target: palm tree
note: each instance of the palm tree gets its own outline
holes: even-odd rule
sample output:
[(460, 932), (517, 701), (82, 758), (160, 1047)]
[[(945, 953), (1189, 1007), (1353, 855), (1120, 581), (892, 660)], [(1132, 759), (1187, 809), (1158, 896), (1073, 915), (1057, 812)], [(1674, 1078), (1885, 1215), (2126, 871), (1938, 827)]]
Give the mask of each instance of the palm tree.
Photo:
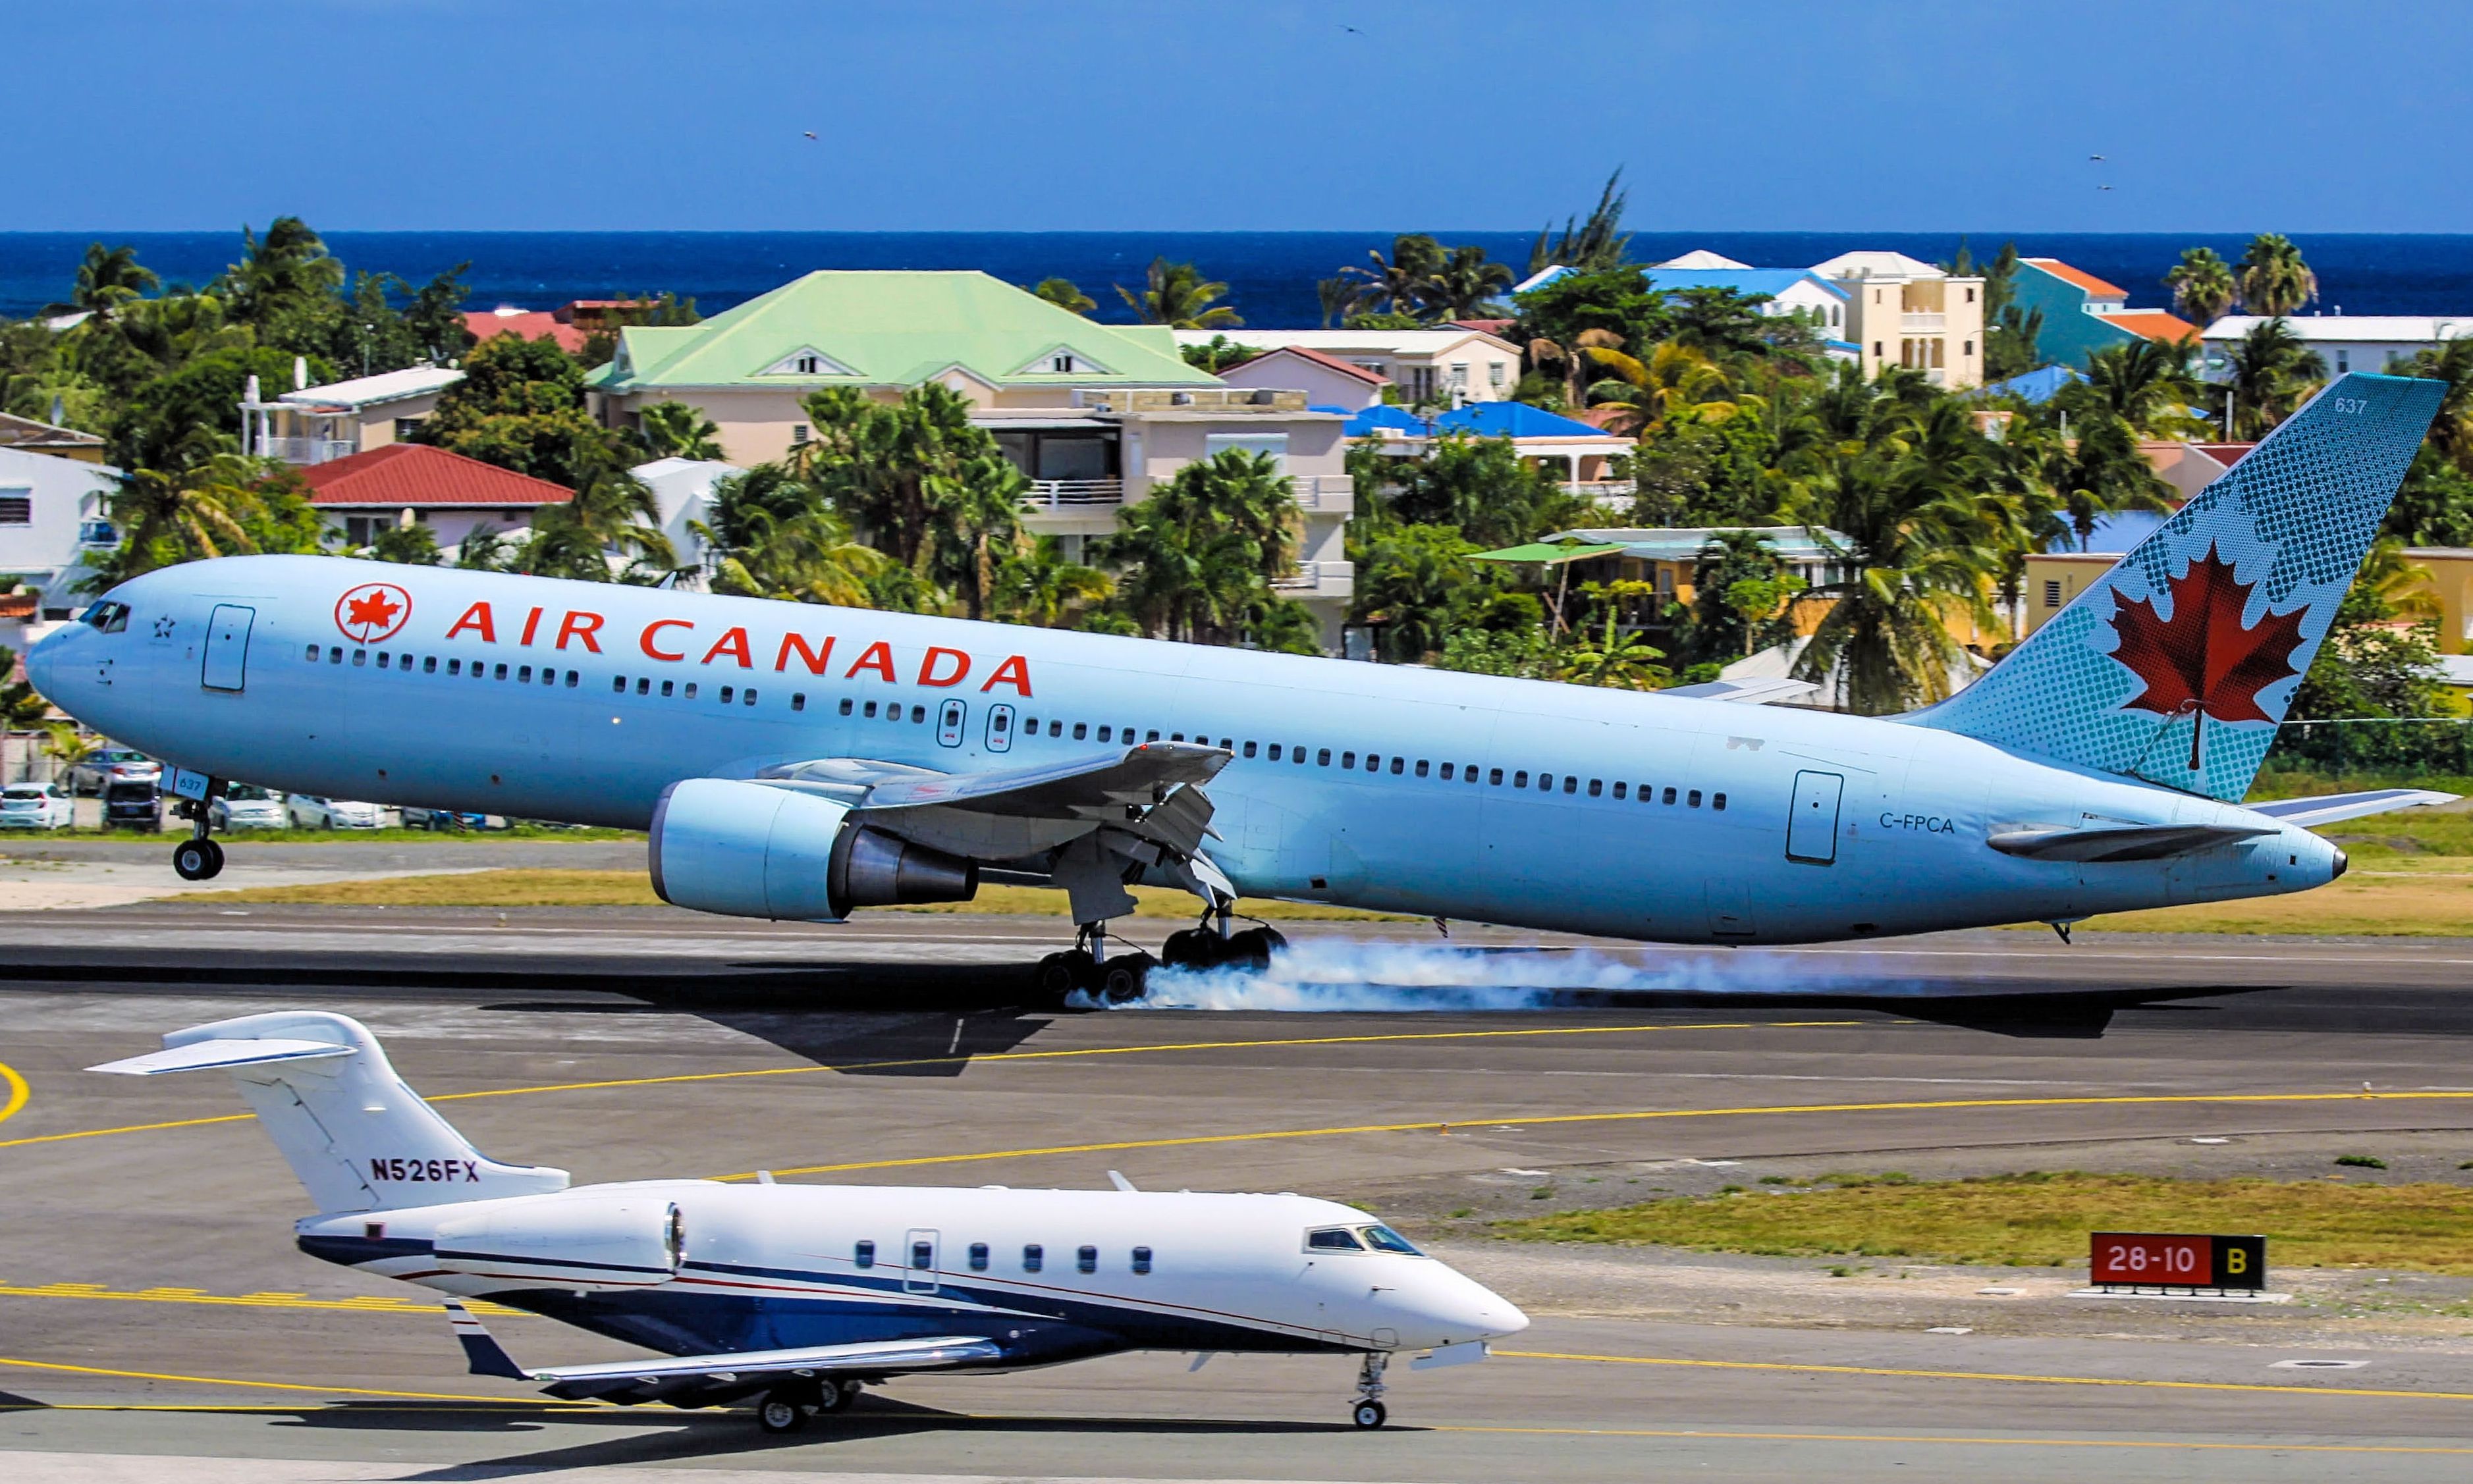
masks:
[(1145, 633), (1187, 641), (1226, 642), (1240, 635), (1270, 595), (1268, 582), (1293, 565), (1301, 521), (1288, 482), (1269, 457), (1237, 449), (1187, 465), (1152, 498), (1119, 512), (1119, 530), (1099, 547), (1100, 559), (1117, 571), (1117, 602)]
[(2055, 444), (2050, 480), (2059, 505), (2055, 515), (2065, 519), (2081, 551), (2085, 551), (2102, 515), (2121, 513), (2170, 514), (2173, 491), (2139, 450), (2130, 424), (2119, 417), (2099, 412), (2085, 419), (2073, 444)]
[(1611, 348), (1590, 347), (1586, 353), (1591, 360), (1615, 373), (1589, 389), (1597, 405), (1621, 409), (1605, 425), (1609, 432), (1635, 437), (1656, 430), (1689, 407), (1709, 420), (1722, 420), (1733, 414), (1732, 387), (1722, 371), (1697, 349), (1671, 339), (1659, 343), (1645, 362)]
[(2389, 368), (2392, 372), (2442, 381), (2446, 388), (2429, 434), (2431, 444), (2461, 466), (2473, 457), (2473, 337), (2458, 337), (2415, 352), (2411, 358)]
[(1626, 259), (1630, 237), (1620, 230), (1628, 194), (1618, 190), (1622, 171), (1618, 167), (1609, 177), (1601, 192), (1600, 201), (1583, 224), (1568, 218), (1561, 239), (1549, 242), (1552, 232), (1550, 222), (1541, 231), (1530, 252), (1528, 272), (1532, 275), (1557, 263), (1585, 273), (1617, 267)]
[(114, 583), (178, 562), (246, 553), (255, 549), (242, 521), (250, 498), (247, 485), (253, 471), (241, 457), (225, 453), (184, 469), (170, 471), (143, 468), (133, 471), (111, 499), (112, 519), (127, 535), (109, 574)]
[(1453, 248), (1429, 275), (1423, 296), (1439, 320), (1457, 320), (1475, 317), (1494, 301), (1495, 296), (1513, 285), (1513, 274), (1506, 264), (1487, 261), (1484, 249), (1474, 244)]
[(2210, 248), (2198, 247), (2185, 250), (2175, 267), (2166, 274), (2163, 283), (2172, 290), (2175, 309), (2182, 317), (2202, 329), (2225, 313), (2237, 296), (2238, 289), (2232, 269)]
[(922, 479), (928, 538), (922, 547), (916, 568), (926, 580), (960, 593), (969, 618), (984, 618), (995, 587), (998, 566), (1018, 554), (1025, 539), (1020, 524), (1030, 482), (989, 440), (986, 447), (952, 459)]
[(640, 441), (651, 456), (719, 462), (725, 455), (717, 441), (719, 427), (698, 408), (672, 400), (654, 404), (643, 408), (636, 432)]
[(2323, 361), (2280, 316), (2252, 325), (2226, 357), (2231, 375), (2224, 384), (2229, 402), (2228, 438), (2259, 439), (2292, 414), (2312, 389), (2326, 378)]
[(1342, 275), (1364, 279), (1363, 297), (1366, 304), (1385, 304), (1392, 313), (1415, 316), (1423, 314), (1434, 286), (1433, 278), (1446, 261), (1438, 241), (1425, 233), (1396, 235), (1389, 258), (1378, 250), (1368, 250), (1373, 268), (1347, 267), (1340, 270)]
[(1115, 586), (1103, 571), (1065, 559), (1058, 538), (1043, 535), (998, 567), (993, 595), (995, 614), (1004, 621), (1046, 628), (1069, 627), (1076, 617), (1107, 598)]
[(47, 305), (43, 312), (48, 315), (84, 311), (91, 313), (97, 320), (109, 321), (118, 309), (160, 285), (158, 275), (137, 263), (133, 246), (108, 249), (99, 241), (88, 247), (79, 268), (69, 302)]
[(873, 607), (871, 584), (894, 564), (885, 555), (854, 539), (844, 523), (828, 510), (817, 507), (781, 512), (752, 502), (731, 511), (723, 494), (716, 499), (715, 523), (691, 522), (691, 529), (707, 546), (711, 588), (715, 593), (857, 608)]
[(1036, 298), (1075, 314), (1087, 316), (1096, 307), (1096, 302), (1086, 295), (1071, 281), (1060, 276), (1050, 276), (1040, 281), (1032, 291)]
[(1563, 380), (1564, 408), (1573, 409), (1584, 406), (1583, 376), (1597, 352), (1615, 350), (1623, 344), (1622, 336), (1613, 331), (1597, 327), (1580, 331), (1568, 347), (1543, 337), (1532, 339), (1525, 348), (1531, 365), (1541, 370), (1549, 366), (1560, 366)]
[(261, 324), (273, 311), (283, 304), (334, 294), (342, 285), (345, 270), (341, 261), (330, 254), (320, 236), (298, 216), (278, 216), (272, 221), (263, 239), (245, 227), (243, 259), (225, 273), (239, 319)]
[(1321, 328), (1333, 328), (1334, 320), (1344, 322), (1363, 305), (1366, 287), (1342, 275), (1318, 280), (1316, 284)]
[(524, 569), (536, 574), (589, 581), (612, 580), (611, 557), (628, 554), (632, 565), (666, 569), (676, 566), (675, 549), (661, 529), (658, 500), (646, 485), (621, 469), (597, 472), (566, 503), (546, 508), (538, 518), (523, 556)]
[(2279, 318), (2295, 312), (2317, 297), (2317, 282), (2297, 247), (2282, 234), (2263, 233), (2253, 238), (2238, 268), (2239, 298), (2244, 307), (2253, 315)]
[(1203, 280), (1192, 262), (1172, 264), (1164, 257), (1155, 257), (1146, 272), (1146, 286), (1140, 295), (1117, 284), (1116, 291), (1144, 323), (1164, 325), (1178, 329), (1206, 329), (1242, 326), (1243, 321), (1233, 307), (1213, 302), (1224, 297), (1229, 286), (1224, 282)]
[(2124, 421), (2134, 434), (2186, 436), (2204, 431), (2203, 425), (2179, 411), (2197, 400), (2200, 391), (2194, 364), (2195, 347), (2189, 340), (2168, 343), (2142, 339), (2127, 345), (2101, 348), (2090, 353), (2085, 383), (2070, 389), (2075, 406), (2097, 409)]
[(1603, 687), (1640, 690), (1660, 688), (1672, 676), (1659, 663), (1666, 653), (1645, 643), (1635, 634), (1618, 634), (1618, 606), (1610, 603), (1605, 607), (1601, 633), (1582, 638), (1564, 658), (1561, 679), (1571, 683)]
[(402, 564), (430, 566), (438, 564), (442, 556), (434, 529), (422, 521), (388, 525), (373, 538), (367, 554), (372, 560)]

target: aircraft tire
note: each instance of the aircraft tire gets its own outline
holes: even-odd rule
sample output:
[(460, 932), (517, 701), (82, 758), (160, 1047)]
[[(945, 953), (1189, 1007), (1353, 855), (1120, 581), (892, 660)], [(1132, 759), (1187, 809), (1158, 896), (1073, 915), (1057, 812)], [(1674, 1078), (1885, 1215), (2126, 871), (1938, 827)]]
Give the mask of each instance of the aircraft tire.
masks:
[(173, 851), (173, 864), (177, 874), (185, 881), (198, 881), (207, 879), (218, 874), (222, 865), (221, 852), (213, 841), (193, 838), (181, 841)]
[(828, 1380), (820, 1384), (809, 1400), (809, 1405), (815, 1413), (821, 1415), (844, 1410), (856, 1398), (858, 1387), (856, 1382), (838, 1383)]
[(1238, 933), (1226, 940), (1222, 947), (1220, 962), (1232, 965), (1241, 965), (1257, 972), (1267, 969), (1273, 953), (1286, 946), (1285, 938), (1273, 929), (1258, 926)]
[(1093, 968), (1086, 951), (1075, 949), (1047, 955), (1042, 959), (1034, 971), (1034, 986), (1038, 1002), (1051, 1008), (1061, 1008), (1075, 991), (1092, 988)]
[(1378, 1429), (1382, 1427), (1387, 1420), (1387, 1408), (1380, 1400), (1361, 1400), (1355, 1405), (1352, 1411), (1352, 1423), (1360, 1429)]
[(1098, 967), (1097, 997), (1110, 1004), (1124, 1004), (1139, 1000), (1145, 993), (1147, 973), (1157, 963), (1148, 953), (1133, 953), (1110, 960)]
[(1223, 942), (1216, 933), (1205, 928), (1188, 928), (1171, 934), (1163, 945), (1160, 960), (1164, 967), (1176, 969), (1211, 969), (1225, 961)]
[(805, 1425), (808, 1416), (804, 1398), (786, 1388), (770, 1391), (759, 1400), (756, 1414), (759, 1428), (767, 1434), (780, 1435), (799, 1431)]

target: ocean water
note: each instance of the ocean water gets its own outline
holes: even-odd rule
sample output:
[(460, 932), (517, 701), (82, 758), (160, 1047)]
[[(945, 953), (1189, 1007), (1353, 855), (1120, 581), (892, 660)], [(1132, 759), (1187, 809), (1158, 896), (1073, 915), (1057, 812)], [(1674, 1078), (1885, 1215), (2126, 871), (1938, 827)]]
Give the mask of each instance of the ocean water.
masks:
[[(471, 307), (552, 308), (575, 299), (671, 290), (713, 314), (815, 269), (976, 269), (1025, 286), (1051, 275), (1068, 277), (1099, 302), (1096, 318), (1123, 323), (1134, 316), (1110, 286), (1138, 287), (1152, 256), (1191, 262), (1231, 287), (1226, 300), (1257, 327), (1308, 327), (1318, 323), (1315, 282), (1390, 244), (1385, 234), (1341, 232), (1068, 233), (587, 232), (337, 232), (325, 237), (333, 251), (354, 270), (392, 272), (416, 282), (468, 260)], [(2473, 315), (2473, 235), (2361, 235), (2296, 237), (2319, 278), (2323, 312)], [(238, 232), (0, 233), (0, 315), (21, 317), (66, 297), (87, 242), (128, 243), (168, 282), (204, 282), (239, 256)], [(2163, 307), (2170, 301), (2159, 280), (2186, 247), (2205, 245), (2235, 260), (2246, 243), (2244, 237), (2158, 234), (1983, 234), (1967, 236), (1980, 257), (2015, 239), (2022, 254), (2054, 256), (2124, 287), (2133, 306)], [(1662, 233), (1636, 234), (1633, 255), (1653, 262), (1702, 247), (1761, 267), (1801, 267), (1857, 249), (1889, 249), (1931, 261), (1945, 261), (1959, 245), (1959, 234)], [(1441, 232), (1446, 244), (1476, 243), (1524, 275), (1533, 233)]]

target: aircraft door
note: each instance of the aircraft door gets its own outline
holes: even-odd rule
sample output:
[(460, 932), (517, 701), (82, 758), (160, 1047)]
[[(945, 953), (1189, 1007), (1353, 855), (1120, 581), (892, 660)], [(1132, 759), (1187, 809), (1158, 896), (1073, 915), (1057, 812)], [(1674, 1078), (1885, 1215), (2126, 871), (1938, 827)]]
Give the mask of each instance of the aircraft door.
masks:
[(1786, 847), (1788, 859), (1809, 864), (1829, 865), (1835, 861), (1843, 780), (1839, 774), (1807, 770), (1796, 773)]
[[(997, 703), (989, 706), (985, 736), (985, 745), (988, 752), (1000, 753), (1009, 751), (1014, 732), (1014, 708), (1008, 704)], [(948, 705), (960, 705), (956, 702)]]
[(937, 1289), (939, 1232), (927, 1229), (911, 1229), (906, 1234), (903, 1262), (903, 1290), (907, 1293), (934, 1293)]
[(939, 708), (937, 741), (941, 747), (955, 748), (962, 745), (967, 719), (967, 703), (957, 698), (945, 700)]
[(204, 688), (233, 692), (244, 690), (247, 649), (254, 618), (254, 609), (246, 606), (218, 605), (211, 611), (201, 680)]

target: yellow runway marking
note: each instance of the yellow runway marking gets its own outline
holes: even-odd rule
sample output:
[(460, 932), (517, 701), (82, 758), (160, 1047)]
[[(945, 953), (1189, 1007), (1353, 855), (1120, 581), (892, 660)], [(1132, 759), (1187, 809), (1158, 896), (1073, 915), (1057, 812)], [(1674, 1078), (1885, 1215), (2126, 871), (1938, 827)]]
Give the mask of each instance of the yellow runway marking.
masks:
[(0, 1100), (0, 1122), (4, 1122), (21, 1110), (30, 1099), (30, 1088), (23, 1076), (5, 1064), (0, 1064), (0, 1086), (7, 1089), (6, 1100)]
[(1745, 1431), (1704, 1429), (1558, 1428), (1445, 1424), (1421, 1429), (1411, 1423), (1401, 1430), (1572, 1437), (1600, 1437), (1882, 1444), (1968, 1445), (1972, 1446), (2172, 1450), (2217, 1450), (2286, 1453), (2473, 1454), (2473, 1447), (2358, 1444), (2254, 1443), (2118, 1439), (2072, 1439), (1943, 1435)]
[(1492, 1353), (1501, 1358), (1625, 1365), (2038, 1384), (2396, 1399), (2473, 1401), (2473, 1393), (2460, 1393), (2344, 1387), (2102, 1377), (1867, 1367), (1809, 1363), (1735, 1361), (1574, 1353), (1497, 1351)]
[[(255, 1388), (325, 1395), (368, 1397), (426, 1400), (507, 1402), (508, 1398), (372, 1389), (166, 1374), (45, 1362), (0, 1356), (0, 1369), (23, 1369), (87, 1376)], [(556, 1406), (560, 1403), (551, 1401), (529, 1404)]]
[[(814, 1065), (519, 1087), (431, 1095), (425, 1100), (435, 1102), (588, 1090), (963, 1064), (1052, 1060), (1171, 1052), (1289, 1047), (1403, 1041), (1634, 1034), (1739, 1029), (1846, 1027), (1874, 1023), (1857, 1020), (1816, 1020), (1813, 1021), (1752, 1021), (1691, 1024), (1554, 1027), (1419, 1033), (1400, 1033), (1174, 1043), (945, 1056), (830, 1065)], [(2, 1139), (0, 1148), (247, 1121), (253, 1114), (231, 1114)], [(0, 1073), (15, 1076), (1, 1065)]]
[[(370, 1296), (337, 1300), (313, 1300), (298, 1294), (208, 1295), (202, 1290), (165, 1287), (137, 1291), (108, 1290), (98, 1284), (61, 1282), (44, 1285), (0, 1284), (0, 1297), (76, 1299), (310, 1310), (401, 1313), (435, 1318), (444, 1317), (438, 1302), (390, 1296)], [(472, 1312), (504, 1317), (533, 1317), (529, 1312), (475, 1299), (464, 1299), (464, 1305)]]
[[(849, 1162), (772, 1170), (776, 1177), (985, 1161), (1007, 1159), (1428, 1131), (1448, 1127), (1515, 1124), (1525, 1127), (1726, 1117), (1774, 1116), (1897, 1111), (2195, 1104), (2272, 1104), (2322, 1102), (2473, 1100), (2473, 1091), (2230, 1093), (1965, 1099), (1613, 1112), (1555, 1114), (1466, 1112), (1439, 1120), (1178, 1137)], [(731, 1181), (754, 1179), (753, 1171), (709, 1178)]]

